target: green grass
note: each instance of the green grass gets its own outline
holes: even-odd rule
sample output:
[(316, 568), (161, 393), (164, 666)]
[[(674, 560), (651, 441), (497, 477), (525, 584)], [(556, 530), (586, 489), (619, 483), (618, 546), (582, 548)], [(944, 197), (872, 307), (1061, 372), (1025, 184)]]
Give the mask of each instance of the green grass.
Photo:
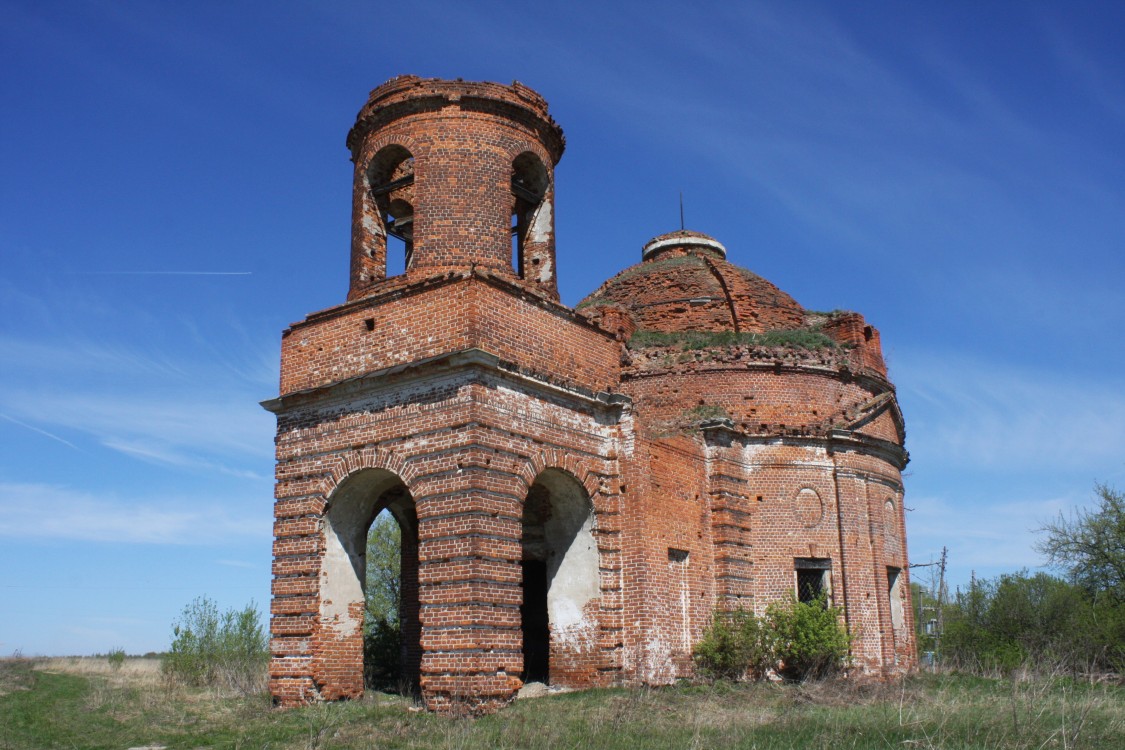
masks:
[(695, 351), (718, 347), (744, 346), (759, 347), (779, 347), (811, 350), (840, 348), (840, 344), (824, 333), (815, 329), (771, 330), (763, 333), (709, 332), (681, 332), (675, 333), (644, 330), (637, 331), (628, 342), (629, 349), (652, 347), (677, 347), (683, 351)]
[(1125, 689), (1046, 678), (1017, 682), (956, 675), (916, 675), (904, 681), (877, 685), (838, 681), (803, 685), (688, 685), (658, 689), (606, 689), (518, 701), (497, 715), (476, 719), (449, 719), (413, 711), (409, 700), (380, 694), (360, 701), (320, 705), (285, 711), (271, 708), (266, 697), (232, 698), (204, 690), (171, 687), (154, 674), (110, 670), (101, 658), (102, 672), (14, 659), (0, 663), (0, 749), (47, 748), (124, 748), (158, 745), (174, 748), (618, 748), (975, 748), (1120, 748), (1125, 734)]

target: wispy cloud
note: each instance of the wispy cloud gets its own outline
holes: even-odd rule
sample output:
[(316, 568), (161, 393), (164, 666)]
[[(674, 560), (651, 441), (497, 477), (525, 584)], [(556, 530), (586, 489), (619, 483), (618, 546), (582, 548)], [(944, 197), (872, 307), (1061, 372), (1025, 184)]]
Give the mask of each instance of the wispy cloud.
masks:
[(1125, 444), (1125, 394), (1118, 380), (1099, 379), (1095, 373), (1077, 373), (1021, 367), (969, 355), (898, 352), (893, 370), (903, 400), (910, 403), (908, 443), (914, 457), (945, 466), (1004, 472), (1046, 472), (1064, 470), (1085, 470), (1093, 478), (1121, 470), (1122, 463), (1121, 446)]
[(942, 547), (948, 547), (951, 570), (950, 578), (956, 583), (968, 579), (970, 570), (986, 576), (1022, 568), (1037, 568), (1045, 562), (1034, 549), (1038, 529), (1061, 511), (1074, 505), (1074, 499), (1063, 497), (1031, 498), (1001, 502), (968, 489), (964, 495), (909, 497), (907, 503), (912, 510), (907, 515), (908, 544), (912, 562), (922, 563), (939, 558)]
[(223, 566), (254, 570), (259, 569), (260, 566), (246, 561), (226, 559), (220, 559), (215, 561), (216, 563)]
[(235, 538), (267, 538), (270, 533), (270, 520), (257, 513), (254, 517), (234, 515), (230, 509), (239, 506), (240, 500), (232, 499), (225, 503), (197, 497), (126, 498), (111, 494), (99, 494), (51, 484), (0, 482), (0, 536), (21, 539), (70, 539), (99, 542), (155, 544), (221, 544)]
[(151, 442), (129, 441), (109, 438), (102, 441), (103, 446), (152, 463), (181, 468), (219, 473), (243, 479), (262, 480), (262, 476), (255, 471), (233, 468), (220, 462), (208, 460), (179, 451), (167, 446)]
[[(92, 374), (116, 375), (136, 379), (148, 376), (187, 377), (184, 366), (173, 361), (172, 357), (154, 350), (144, 351), (134, 345), (116, 344), (105, 342), (96, 343), (87, 339), (66, 337), (39, 340), (0, 334), (0, 346), (8, 357), (9, 377), (14, 376), (16, 370), (40, 379), (45, 373), (71, 377), (78, 373), (88, 378)], [(198, 363), (191, 368), (199, 370)]]
[(246, 458), (268, 458), (272, 456), (271, 417), (263, 411), (248, 393), (245, 398), (189, 391), (167, 395), (148, 393), (127, 394), (75, 393), (60, 396), (24, 388), (0, 395), (5, 412), (46, 424), (84, 432), (93, 436), (108, 447), (135, 455), (172, 463), (180, 459), (171, 454), (171, 449), (201, 457), (234, 455)]
[[(116, 344), (64, 338), (35, 341), (8, 335), (0, 337), (0, 343), (12, 365), (0, 373), (0, 413), (5, 421), (38, 433), (75, 449), (75, 435), (84, 435), (107, 448), (146, 462), (206, 473), (216, 472), (246, 479), (261, 479), (261, 467), (272, 457), (272, 418), (258, 407), (258, 399), (270, 393), (261, 346), (227, 353), (189, 325), (186, 337), (195, 347), (174, 354), (144, 343)], [(259, 467), (255, 470), (247, 468), (248, 461)]]

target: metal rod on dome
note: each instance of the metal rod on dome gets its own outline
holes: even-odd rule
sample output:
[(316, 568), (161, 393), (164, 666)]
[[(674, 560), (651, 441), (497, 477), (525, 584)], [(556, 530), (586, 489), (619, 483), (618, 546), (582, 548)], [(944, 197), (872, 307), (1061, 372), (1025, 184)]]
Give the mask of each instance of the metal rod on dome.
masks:
[(680, 211), (681, 227), (681, 231), (685, 230), (684, 221), (683, 196), (682, 189), (679, 196), (680, 200)]

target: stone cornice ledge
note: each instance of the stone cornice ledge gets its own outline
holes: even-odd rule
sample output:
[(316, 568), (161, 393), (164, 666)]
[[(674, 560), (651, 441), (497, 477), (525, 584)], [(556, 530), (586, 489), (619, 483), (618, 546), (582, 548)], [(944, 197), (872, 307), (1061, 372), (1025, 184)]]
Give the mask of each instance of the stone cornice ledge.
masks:
[(724, 433), (731, 437), (750, 442), (782, 441), (795, 443), (822, 443), (830, 450), (857, 450), (864, 453), (876, 455), (902, 471), (909, 461), (909, 453), (902, 446), (890, 441), (869, 436), (855, 431), (843, 429), (832, 429), (825, 435), (807, 435), (750, 434), (738, 429), (730, 419), (723, 418), (703, 421), (698, 428), (705, 433)]
[(311, 388), (295, 391), (259, 402), (263, 408), (275, 414), (280, 414), (297, 405), (306, 405), (330, 399), (348, 386), (357, 386), (365, 381), (372, 381), (415, 371), (419, 374), (475, 368), (501, 373), (504, 377), (525, 384), (536, 390), (578, 400), (603, 409), (621, 409), (631, 403), (631, 399), (624, 395), (601, 391), (597, 392), (576, 386), (558, 384), (521, 370), (515, 364), (503, 361), (496, 355), (478, 348), (470, 348), (376, 370)]

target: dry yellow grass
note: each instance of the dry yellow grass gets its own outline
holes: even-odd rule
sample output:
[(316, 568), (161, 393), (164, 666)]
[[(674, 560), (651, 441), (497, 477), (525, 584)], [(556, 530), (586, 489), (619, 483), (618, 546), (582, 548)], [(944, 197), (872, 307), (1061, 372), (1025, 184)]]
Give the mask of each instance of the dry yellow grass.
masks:
[(157, 687), (162, 680), (161, 663), (159, 659), (151, 658), (127, 657), (120, 666), (114, 668), (105, 657), (55, 657), (35, 661), (35, 668), (47, 672), (78, 675), (87, 677), (96, 676), (104, 678), (114, 687), (132, 686), (137, 687)]

